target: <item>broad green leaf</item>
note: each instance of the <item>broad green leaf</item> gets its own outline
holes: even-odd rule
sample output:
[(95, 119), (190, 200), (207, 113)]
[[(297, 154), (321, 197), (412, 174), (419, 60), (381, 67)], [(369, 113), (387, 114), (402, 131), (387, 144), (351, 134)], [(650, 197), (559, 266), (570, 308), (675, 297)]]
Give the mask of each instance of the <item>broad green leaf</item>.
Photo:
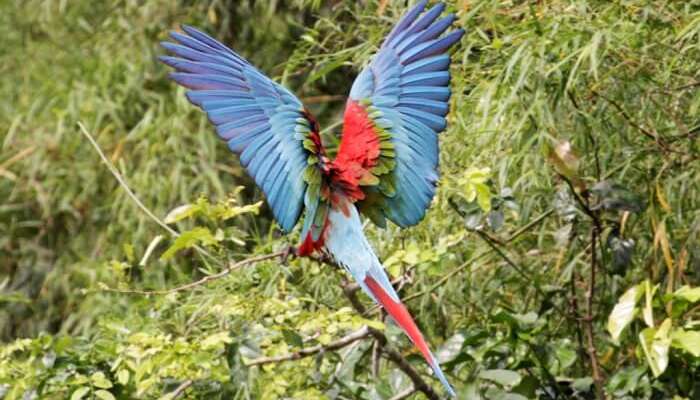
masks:
[(588, 392), (591, 386), (594, 382), (593, 378), (589, 377), (585, 377), (583, 378), (579, 378), (574, 380), (572, 384), (572, 388), (578, 392)]
[(227, 344), (232, 342), (232, 338), (230, 336), (228, 332), (220, 332), (211, 335), (202, 340), (200, 344), (203, 349), (208, 349), (217, 347), (223, 344)]
[(614, 307), (608, 319), (607, 328), (614, 342), (618, 342), (619, 337), (627, 325), (632, 322), (636, 310), (635, 307), (638, 300), (641, 294), (641, 285), (636, 285), (627, 290), (620, 298)]
[(448, 339), (443, 345), (439, 347), (436, 353), (436, 357), (440, 363), (445, 363), (454, 360), (459, 354), (462, 348), (462, 346), (465, 340), (465, 336), (461, 333), (457, 333)]
[(169, 260), (180, 250), (193, 247), (199, 244), (206, 246), (209, 246), (217, 243), (217, 240), (208, 228), (198, 227), (189, 231), (183, 232), (166, 251), (162, 254), (161, 259), (164, 260)]
[(117, 376), (117, 380), (121, 385), (125, 386), (128, 384), (129, 378), (130, 373), (128, 369), (122, 369), (118, 371)]
[(88, 387), (81, 387), (76, 390), (75, 390), (71, 396), (70, 400), (79, 400), (83, 398), (90, 390), (90, 388)]
[(648, 364), (652, 371), (655, 377), (660, 376), (667, 368), (669, 359), (668, 353), (671, 342), (671, 338), (669, 337), (669, 333), (671, 326), (671, 320), (667, 318), (658, 328), (645, 328), (639, 335), (639, 339)]
[(492, 381), (501, 385), (511, 387), (517, 385), (521, 380), (521, 376), (516, 372), (511, 370), (499, 369), (493, 369), (489, 370), (480, 371), (479, 376), (480, 378)]
[(700, 301), (700, 287), (696, 287), (692, 288), (688, 286), (683, 286), (674, 292), (674, 296), (688, 301), (688, 302), (692, 303)]
[(681, 349), (686, 351), (691, 354), (695, 357), (700, 357), (700, 331), (687, 331), (679, 328), (673, 330), (671, 334), (671, 345), (675, 348)]
[(99, 371), (91, 375), (91, 380), (93, 385), (98, 388), (105, 389), (111, 388), (113, 386), (110, 380), (106, 378), (105, 374), (103, 372)]
[(116, 400), (114, 396), (108, 391), (104, 390), (97, 390), (94, 394), (96, 395), (95, 396), (102, 400)]

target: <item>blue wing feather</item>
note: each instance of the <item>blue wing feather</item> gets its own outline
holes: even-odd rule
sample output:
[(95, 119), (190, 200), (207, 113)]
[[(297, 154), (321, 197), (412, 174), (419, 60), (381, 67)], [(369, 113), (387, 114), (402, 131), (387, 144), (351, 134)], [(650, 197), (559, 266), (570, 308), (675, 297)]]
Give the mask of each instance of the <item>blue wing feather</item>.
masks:
[(438, 174), (438, 154), (437, 135), (445, 129), (450, 95), (449, 56), (447, 52), (465, 33), (461, 28), (445, 34), (456, 18), (452, 13), (439, 20), (445, 6), (441, 2), (424, 12), (427, 1), (421, 1), (405, 15), (391, 32), (372, 61), (356, 78), (350, 94), (352, 100), (369, 103), (379, 111), (378, 117), (372, 121), (389, 133), (395, 146), (396, 165), (392, 173), (396, 184), (396, 193), (393, 197), (387, 196), (382, 206), (385, 216), (401, 226), (410, 226), (421, 220), (434, 195)]
[(290, 231), (300, 216), (307, 186), (302, 174), (307, 165), (308, 151), (303, 146), (304, 134), (296, 135), (298, 125), (303, 127), (299, 130), (309, 134), (315, 124), (309, 120), (301, 102), (289, 91), (266, 77), (235, 52), (203, 32), (188, 26), (182, 26), (184, 33), (172, 32), (170, 36), (176, 43), (163, 42), (163, 47), (173, 56), (160, 56), (160, 60), (177, 71), (170, 74), (173, 80), (189, 89), (187, 99), (204, 110), (221, 138), (227, 140), (229, 149), (240, 156), (241, 163), (265, 193), (274, 215), (284, 230)]

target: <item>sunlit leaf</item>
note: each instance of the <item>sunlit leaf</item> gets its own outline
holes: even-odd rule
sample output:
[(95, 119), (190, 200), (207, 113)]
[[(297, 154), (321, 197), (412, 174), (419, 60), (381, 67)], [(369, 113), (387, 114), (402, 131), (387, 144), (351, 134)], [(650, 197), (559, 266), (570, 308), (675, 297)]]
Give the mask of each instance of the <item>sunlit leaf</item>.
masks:
[(671, 342), (669, 334), (671, 327), (671, 320), (667, 319), (657, 328), (645, 328), (639, 335), (639, 339), (648, 364), (652, 371), (655, 377), (659, 376), (667, 369), (669, 358), (669, 349)]
[(112, 387), (113, 386), (110, 380), (108, 380), (103, 372), (99, 371), (91, 375), (91, 380), (93, 385), (98, 388), (107, 389)]
[(178, 251), (200, 245), (208, 246), (216, 244), (217, 240), (208, 228), (198, 227), (182, 233), (177, 237), (172, 245), (162, 254), (161, 259), (164, 260), (170, 260)]
[(644, 284), (645, 298), (645, 305), (643, 309), (643, 318), (648, 327), (654, 327), (653, 310), (652, 305), (653, 297), (659, 286), (654, 284), (653, 289), (649, 280), (645, 280)]
[(103, 390), (97, 390), (94, 394), (96, 395), (95, 396), (102, 400), (116, 400), (116, 399), (109, 391)]
[(163, 221), (167, 224), (171, 224), (190, 217), (195, 214), (198, 209), (197, 207), (191, 204), (186, 204), (177, 207), (170, 211), (166, 216)]
[(641, 285), (636, 285), (627, 290), (620, 298), (614, 307), (608, 319), (607, 329), (611, 336), (613, 341), (617, 342), (621, 334), (627, 325), (633, 320), (636, 310), (635, 306), (641, 295), (642, 294)]
[(70, 398), (70, 400), (78, 400), (82, 399), (85, 395), (89, 393), (90, 389), (89, 387), (80, 387), (73, 392)]
[(680, 328), (676, 328), (671, 333), (671, 344), (674, 348), (678, 348), (686, 351), (691, 354), (695, 357), (700, 357), (700, 331), (687, 331)]
[(465, 336), (461, 333), (457, 333), (448, 339), (443, 345), (439, 347), (436, 353), (436, 357), (440, 363), (445, 363), (454, 360), (460, 353), (463, 344), (465, 340)]
[(680, 298), (692, 303), (700, 301), (700, 287), (696, 287), (692, 288), (693, 287), (687, 286), (683, 286), (674, 292), (674, 297)]

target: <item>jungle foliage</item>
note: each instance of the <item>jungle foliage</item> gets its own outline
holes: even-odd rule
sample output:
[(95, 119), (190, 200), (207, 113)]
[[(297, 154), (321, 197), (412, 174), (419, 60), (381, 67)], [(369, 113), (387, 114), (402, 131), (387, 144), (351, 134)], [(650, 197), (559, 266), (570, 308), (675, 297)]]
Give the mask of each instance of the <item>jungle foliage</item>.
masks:
[[(4, 0), (0, 6), (0, 399), (131, 399), (217, 398), (254, 399), (385, 399), (437, 397), (419, 382), (441, 389), (405, 336), (361, 295), (355, 295), (344, 273), (323, 261), (283, 257), (284, 249), (298, 242), (298, 231), (285, 237), (275, 225), (259, 191), (213, 132), (204, 115), (190, 105), (156, 59), (168, 32), (183, 22), (199, 27), (228, 44), (298, 94), (320, 120), (326, 143), (336, 143), (346, 94), (356, 74), (407, 6), (404, 0), (330, 0), (74, 1)], [(463, 399), (700, 399), (700, 32), (700, 1), (588, 0), (449, 0), (467, 34), (453, 56), (453, 94), (448, 131), (441, 135), (441, 178), (438, 193), (424, 221), (411, 229), (380, 229), (368, 223), (366, 232)], [(145, 206), (173, 232), (164, 229), (138, 207), (85, 135), (93, 136), (108, 161)]]

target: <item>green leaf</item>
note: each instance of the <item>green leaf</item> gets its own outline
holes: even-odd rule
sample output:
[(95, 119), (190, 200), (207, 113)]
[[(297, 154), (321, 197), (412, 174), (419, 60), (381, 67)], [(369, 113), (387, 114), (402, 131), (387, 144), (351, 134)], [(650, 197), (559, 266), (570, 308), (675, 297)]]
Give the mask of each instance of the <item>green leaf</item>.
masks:
[(688, 302), (692, 303), (700, 301), (700, 287), (692, 288), (686, 285), (680, 288), (674, 292), (674, 296), (688, 301)]
[(81, 387), (76, 390), (75, 390), (71, 396), (70, 400), (79, 400), (83, 398), (90, 390), (90, 388), (88, 387)]
[(607, 328), (614, 342), (618, 342), (619, 337), (627, 325), (632, 322), (636, 310), (635, 306), (641, 294), (641, 285), (636, 285), (626, 291), (620, 298), (618, 302), (614, 307), (608, 319)]
[(163, 221), (167, 224), (171, 224), (190, 217), (196, 213), (200, 208), (192, 204), (186, 204), (177, 207), (171, 210), (166, 216)]
[(645, 328), (639, 335), (639, 340), (648, 363), (655, 377), (660, 376), (666, 369), (668, 365), (668, 353), (671, 342), (671, 338), (669, 337), (669, 333), (671, 326), (671, 320), (667, 318), (657, 329), (653, 328)]
[(219, 346), (224, 344), (228, 344), (232, 342), (232, 338), (230, 336), (228, 332), (220, 332), (209, 336), (202, 340), (200, 344), (203, 349), (215, 348)]
[(98, 388), (107, 389), (112, 387), (113, 386), (110, 380), (106, 378), (105, 374), (103, 372), (99, 371), (91, 375), (90, 379), (91, 379), (93, 385)]
[(125, 386), (128, 384), (130, 372), (126, 369), (122, 369), (118, 371), (117, 376), (117, 380), (121, 385)]
[(658, 288), (658, 285), (654, 285), (652, 289), (650, 281), (645, 279), (644, 283), (645, 293), (645, 306), (643, 310), (643, 318), (648, 327), (653, 327), (654, 325), (653, 313), (652, 304), (653, 297)]
[(462, 333), (457, 333), (447, 340), (443, 345), (439, 347), (436, 353), (436, 357), (441, 364), (454, 360), (461, 353), (462, 346), (465, 341), (465, 337)]
[(516, 372), (511, 370), (499, 369), (493, 369), (489, 370), (480, 371), (479, 376), (480, 378), (492, 381), (501, 385), (511, 387), (519, 384), (521, 380), (521, 376)]
[(208, 228), (201, 227), (197, 227), (189, 231), (183, 232), (166, 251), (162, 254), (161, 259), (164, 260), (169, 260), (180, 250), (193, 247), (199, 244), (206, 246), (209, 246), (217, 243), (217, 240)]
[(116, 400), (114, 396), (108, 391), (104, 390), (98, 390), (94, 393), (97, 398), (104, 400)]
[(583, 378), (575, 379), (572, 384), (572, 388), (578, 392), (587, 392), (591, 389), (590, 388), (594, 381), (593, 378), (589, 377), (585, 377)]
[(700, 331), (687, 331), (679, 328), (673, 330), (671, 334), (671, 345), (675, 348), (681, 349), (686, 351), (691, 354), (695, 357), (700, 357)]

